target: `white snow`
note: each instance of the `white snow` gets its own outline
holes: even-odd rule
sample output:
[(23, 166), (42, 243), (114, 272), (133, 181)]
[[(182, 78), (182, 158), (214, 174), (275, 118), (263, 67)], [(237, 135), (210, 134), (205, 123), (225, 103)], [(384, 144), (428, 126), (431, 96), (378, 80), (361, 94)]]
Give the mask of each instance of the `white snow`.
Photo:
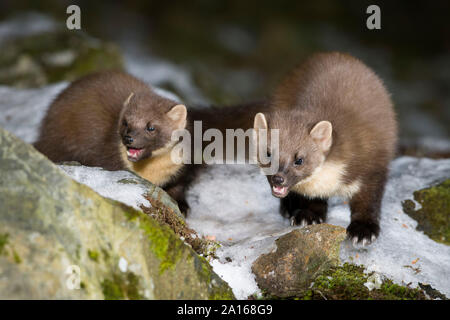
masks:
[(54, 30), (57, 26), (54, 20), (45, 15), (35, 12), (31, 12), (27, 13), (21, 14), (14, 16), (14, 17), (2, 22), (0, 25), (0, 44), (5, 41), (14, 38), (36, 34), (43, 32)]
[(140, 205), (142, 204), (148, 207), (152, 207), (147, 199), (145, 199), (143, 195), (148, 191), (142, 184), (124, 183), (118, 182), (124, 179), (135, 181), (137, 181), (136, 176), (129, 172), (125, 171), (108, 171), (101, 168), (95, 167), (64, 165), (60, 165), (59, 167), (74, 180), (78, 182), (86, 185), (104, 197), (119, 201), (140, 210)]
[(377, 273), (373, 273), (372, 275), (368, 277), (367, 282), (363, 285), (367, 287), (369, 291), (372, 291), (374, 289), (380, 289), (383, 281), (382, 277)]
[(68, 83), (60, 83), (37, 89), (17, 89), (5, 86), (0, 86), (0, 126), (5, 129), (13, 133), (26, 142), (31, 143), (37, 139), (40, 122), (44, 118), (47, 108), (58, 93), (66, 87)]
[[(146, 82), (158, 87), (168, 83), (174, 86), (175, 89), (186, 97), (189, 97), (189, 102), (196, 104), (203, 104), (209, 101), (204, 96), (196, 87), (192, 85), (193, 81), (192, 75), (182, 67), (169, 62), (158, 57), (155, 57), (148, 54), (145, 56), (139, 53), (139, 49), (129, 51), (125, 55), (125, 62), (127, 71)], [(169, 96), (166, 97), (179, 101), (176, 96)]]
[(127, 272), (128, 268), (128, 261), (124, 258), (122, 257), (119, 259), (118, 266), (122, 273), (123, 272)]

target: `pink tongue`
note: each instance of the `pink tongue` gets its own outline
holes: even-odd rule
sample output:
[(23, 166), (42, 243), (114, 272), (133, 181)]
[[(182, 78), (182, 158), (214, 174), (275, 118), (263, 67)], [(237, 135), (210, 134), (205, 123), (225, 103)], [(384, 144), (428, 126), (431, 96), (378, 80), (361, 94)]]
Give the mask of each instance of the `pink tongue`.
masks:
[(131, 156), (137, 156), (140, 152), (142, 150), (136, 149), (128, 149), (129, 152)]

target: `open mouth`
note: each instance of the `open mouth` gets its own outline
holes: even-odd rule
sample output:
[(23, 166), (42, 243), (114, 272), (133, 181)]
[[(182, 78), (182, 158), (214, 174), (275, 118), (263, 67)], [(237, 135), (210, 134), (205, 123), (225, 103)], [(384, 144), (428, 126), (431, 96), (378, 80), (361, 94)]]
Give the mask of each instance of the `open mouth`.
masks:
[(127, 147), (127, 154), (128, 160), (134, 162), (139, 160), (144, 151), (144, 148), (135, 148)]
[(286, 196), (288, 192), (288, 188), (287, 187), (277, 186), (272, 186), (272, 194), (276, 197), (282, 198)]

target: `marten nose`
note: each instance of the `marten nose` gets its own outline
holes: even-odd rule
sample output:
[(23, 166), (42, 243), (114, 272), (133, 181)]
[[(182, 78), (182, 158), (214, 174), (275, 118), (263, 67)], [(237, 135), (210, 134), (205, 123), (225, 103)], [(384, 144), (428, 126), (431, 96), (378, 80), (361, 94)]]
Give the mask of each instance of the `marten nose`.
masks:
[(127, 135), (128, 136), (124, 136), (123, 139), (126, 145), (127, 143), (127, 145), (133, 143), (133, 141), (134, 141), (132, 137)]
[(282, 176), (278, 175), (275, 175), (271, 177), (272, 183), (276, 185), (282, 185), (284, 182), (284, 178)]

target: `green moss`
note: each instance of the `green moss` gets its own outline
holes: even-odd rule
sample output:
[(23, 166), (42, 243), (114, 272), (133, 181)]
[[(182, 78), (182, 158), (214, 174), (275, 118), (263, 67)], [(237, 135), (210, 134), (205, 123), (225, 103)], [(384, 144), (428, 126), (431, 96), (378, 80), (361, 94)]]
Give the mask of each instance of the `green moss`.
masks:
[(212, 294), (209, 296), (209, 300), (234, 300), (236, 299), (231, 289), (227, 288), (225, 289), (217, 290)]
[(103, 248), (101, 250), (105, 261), (108, 261), (110, 257), (110, 256), (107, 250)]
[(189, 228), (186, 224), (184, 219), (168, 205), (148, 193), (144, 197), (152, 204), (149, 207), (141, 205), (143, 212), (157, 221), (159, 224), (168, 226), (175, 234), (179, 238), (184, 238), (183, 242), (189, 244), (196, 253), (206, 256), (215, 256), (215, 253), (220, 244), (212, 240), (208, 240), (198, 236), (195, 230)]
[(135, 221), (140, 218), (141, 214), (140, 212), (122, 203), (115, 203), (113, 204), (119, 206), (124, 213), (128, 221)]
[(184, 244), (167, 225), (158, 222), (152, 218), (138, 211), (124, 205), (125, 216), (126, 214), (128, 221), (139, 221), (139, 229), (143, 230), (149, 241), (150, 249), (160, 261), (160, 266), (159, 270), (160, 274), (169, 269), (173, 269), (183, 254)]
[[(168, 224), (161, 221), (156, 220), (150, 216), (142, 213), (129, 207), (125, 207), (124, 211), (129, 222), (138, 223), (139, 227), (144, 233), (149, 241), (150, 251), (160, 260), (159, 273), (162, 274), (168, 270), (174, 270), (179, 261), (184, 257), (183, 263), (187, 263), (192, 264), (201, 283), (205, 283), (208, 287), (209, 299), (222, 300), (226, 300), (235, 299), (231, 289), (214, 273), (211, 267), (205, 258), (189, 252), (185, 245), (174, 232)], [(110, 283), (106, 283), (110, 288), (110, 292), (114, 293), (119, 291)]]
[(406, 200), (402, 203), (404, 212), (406, 213), (418, 222), (417, 229), (422, 231), (435, 241), (450, 245), (450, 179), (448, 179), (443, 182), (435, 186), (413, 192), (414, 200), (422, 206), (417, 210), (414, 202), (410, 200)]
[(124, 299), (137, 300), (146, 299), (140, 292), (140, 282), (138, 276), (131, 272), (127, 272), (125, 273), (114, 273), (110, 279), (104, 279), (101, 283), (102, 291), (104, 295), (105, 300), (122, 300)]
[(102, 288), (102, 291), (104, 295), (104, 299), (107, 300), (123, 300), (124, 296), (122, 292), (121, 287), (112, 280), (108, 279), (104, 279), (101, 284)]
[[(0, 255), (4, 255), (7, 256), (9, 251), (11, 252), (15, 263), (20, 264), (22, 261), (21, 257), (18, 254), (12, 247), (10, 243), (9, 242), (9, 234), (7, 233), (3, 233), (5, 234), (0, 234)], [(8, 250), (7, 252), (6, 247), (8, 245), (10, 250)]]
[(316, 278), (312, 287), (308, 290), (299, 298), (307, 300), (315, 299), (350, 300), (403, 300), (422, 300), (427, 298), (422, 290), (399, 285), (394, 283), (388, 279), (383, 280), (379, 289), (374, 289), (370, 291), (364, 284), (368, 282), (368, 278), (374, 273), (365, 274), (363, 267), (346, 263), (342, 266), (332, 268), (328, 271), (320, 275)]
[(99, 257), (99, 253), (97, 251), (89, 250), (88, 251), (88, 256), (92, 261), (97, 262), (98, 262)]
[(221, 280), (213, 271), (211, 266), (205, 258), (200, 256), (195, 256), (193, 261), (195, 269), (200, 278), (200, 281), (206, 283), (211, 289), (208, 300), (234, 300), (235, 296), (229, 286), (216, 286)]
[(13, 256), (15, 263), (19, 264), (23, 261), (22, 260), (18, 254), (15, 250), (11, 251), (13, 252)]
[(119, 179), (118, 183), (125, 184), (138, 184), (138, 181), (131, 179), (125, 178), (120, 180)]
[(161, 225), (157, 225), (157, 222), (150, 222), (150, 220), (145, 221), (147, 222), (141, 224), (141, 227), (145, 232), (147, 236), (150, 241), (150, 245), (153, 253), (160, 259), (160, 274), (166, 270), (171, 268), (173, 269), (176, 263), (182, 256), (184, 243), (178, 239), (172, 231), (166, 226)]
[(80, 244), (77, 244), (75, 251), (75, 255), (77, 260), (80, 260), (80, 252), (81, 248)]
[(3, 233), (5, 234), (0, 234), (0, 255), (6, 254), (5, 247), (8, 243), (9, 234), (7, 233)]

